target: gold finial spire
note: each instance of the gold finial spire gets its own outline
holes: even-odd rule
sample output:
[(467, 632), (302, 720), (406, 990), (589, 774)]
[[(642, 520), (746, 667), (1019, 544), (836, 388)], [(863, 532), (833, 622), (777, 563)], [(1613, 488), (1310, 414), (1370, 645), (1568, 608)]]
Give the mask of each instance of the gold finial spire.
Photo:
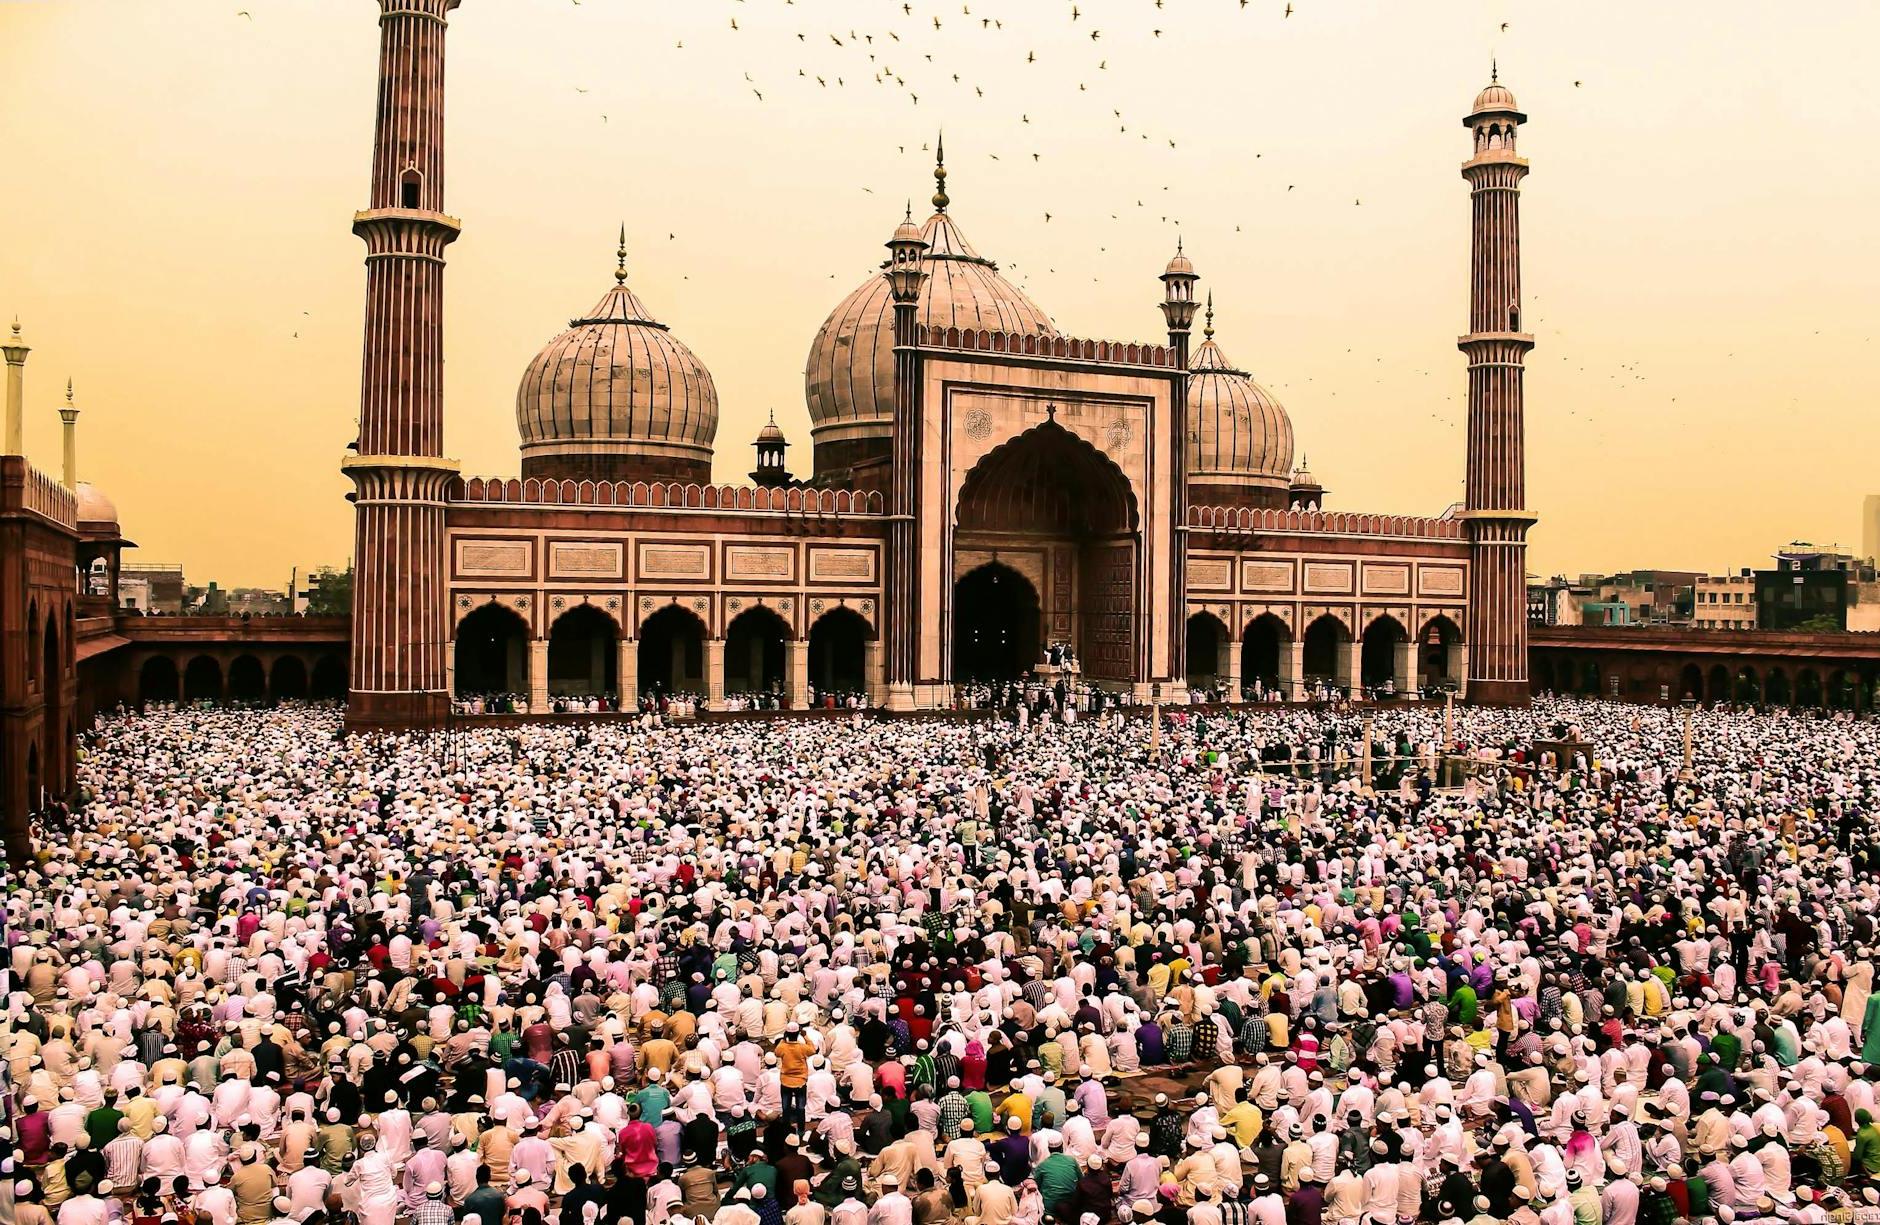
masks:
[(1212, 323), (1214, 314), (1211, 289), (1208, 294), (1205, 315), (1204, 338), (1211, 340), (1214, 334)]
[(1498, 84), (1498, 60), (1492, 56), (1491, 61), (1491, 84)]
[(617, 252), (617, 266), (615, 274), (617, 284), (623, 284), (627, 278), (626, 255), (627, 255), (625, 227), (623, 222), (620, 228)]
[(950, 202), (946, 189), (947, 172), (944, 163), (944, 135), (943, 130), (939, 135), (936, 147), (936, 166), (935, 171), (936, 191), (933, 197), (933, 203), (937, 212), (945, 213)]
[(74, 387), (72, 378), (68, 376), (66, 391), (66, 400), (69, 406), (72, 402), (74, 397)]

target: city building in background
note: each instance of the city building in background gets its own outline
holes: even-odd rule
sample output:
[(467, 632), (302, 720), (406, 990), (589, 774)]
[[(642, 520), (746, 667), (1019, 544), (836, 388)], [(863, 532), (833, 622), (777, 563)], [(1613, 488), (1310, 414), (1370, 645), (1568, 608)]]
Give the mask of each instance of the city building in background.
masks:
[[(1870, 559), (1859, 558), (1835, 545), (1820, 546), (1796, 541), (1775, 555), (1776, 568), (1755, 572), (1758, 628), (1777, 630), (1847, 630), (1856, 627), (1849, 620), (1876, 620), (1875, 628), (1880, 628), (1880, 619), (1875, 618), (1880, 589), (1875, 587), (1875, 566)], [(1867, 610), (1857, 619), (1849, 615), (1865, 586), (1868, 590)]]
[(1720, 575), (1699, 575), (1696, 584), (1693, 623), (1698, 628), (1731, 630), (1754, 629), (1758, 623), (1755, 572), (1750, 568), (1743, 568), (1734, 572)]
[(1534, 624), (1619, 626), (1636, 625), (1680, 625), (1692, 621), (1695, 585), (1700, 576), (1694, 572), (1645, 569), (1608, 575), (1582, 574), (1575, 579), (1557, 575), (1543, 583), (1529, 584), (1530, 619)]
[(184, 611), (189, 587), (182, 565), (168, 562), (126, 562), (121, 569), (121, 578), (129, 578), (146, 592), (140, 611), (153, 615), (181, 615)]

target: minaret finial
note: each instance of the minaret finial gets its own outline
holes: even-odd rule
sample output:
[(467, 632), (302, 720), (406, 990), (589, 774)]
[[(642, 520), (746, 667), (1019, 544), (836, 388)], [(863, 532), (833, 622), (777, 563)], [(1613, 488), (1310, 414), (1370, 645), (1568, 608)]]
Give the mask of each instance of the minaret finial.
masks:
[(617, 266), (615, 274), (617, 284), (623, 284), (628, 276), (626, 261), (627, 251), (625, 226), (623, 221), (620, 228), (617, 252)]
[(74, 395), (74, 387), (72, 378), (68, 376), (66, 391), (66, 398), (68, 405), (73, 401)]
[(769, 425), (776, 426), (774, 406), (769, 409)]
[(1498, 61), (1493, 56), (1491, 59), (1491, 84), (1498, 84)]
[(1214, 309), (1211, 289), (1208, 294), (1205, 316), (1204, 335), (1205, 339), (1211, 340), (1214, 334), (1214, 330), (1212, 325), (1214, 314)]
[(950, 202), (946, 189), (947, 172), (944, 163), (944, 132), (940, 131), (936, 146), (936, 166), (935, 170), (936, 190), (932, 201), (937, 212), (945, 213)]
[(16, 340), (21, 334), (21, 323), (18, 315), (16, 314), (11, 325), (12, 335)]

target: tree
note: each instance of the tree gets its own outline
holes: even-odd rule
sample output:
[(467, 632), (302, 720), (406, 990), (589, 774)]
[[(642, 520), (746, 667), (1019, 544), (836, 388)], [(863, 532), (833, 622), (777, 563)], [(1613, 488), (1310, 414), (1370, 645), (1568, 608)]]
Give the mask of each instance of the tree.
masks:
[(330, 566), (322, 567), (308, 578), (306, 615), (315, 616), (344, 616), (350, 614), (352, 602), (353, 570), (350, 565), (342, 571)]

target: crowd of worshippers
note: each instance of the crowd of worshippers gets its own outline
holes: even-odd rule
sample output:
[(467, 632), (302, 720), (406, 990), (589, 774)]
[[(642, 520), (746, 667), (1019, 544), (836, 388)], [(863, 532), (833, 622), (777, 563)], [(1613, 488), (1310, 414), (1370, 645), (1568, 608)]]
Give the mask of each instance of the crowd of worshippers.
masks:
[[(1880, 785), (1880, 723), (1745, 711), (1696, 712), (1692, 773), (1680, 771), (1683, 712), (1549, 699), (1528, 710), (1401, 708), (1372, 713), (1275, 707), (1054, 723), (868, 720), (482, 727), (436, 736), (344, 738), (333, 710), (170, 710), (103, 720), (80, 754), (80, 803), (8, 867), (1, 1218), (25, 1225), (706, 1225), (1405, 1225), (1649, 1225), (1880, 1220), (1880, 1000), (1871, 995), (1880, 881), (1869, 822)], [(1348, 751), (1365, 726), (1407, 761), (1395, 786), (1369, 780)], [(1570, 733), (1585, 746), (1551, 769), (1528, 746)], [(1444, 785), (1419, 763), (1465, 760), (1465, 784)]]

